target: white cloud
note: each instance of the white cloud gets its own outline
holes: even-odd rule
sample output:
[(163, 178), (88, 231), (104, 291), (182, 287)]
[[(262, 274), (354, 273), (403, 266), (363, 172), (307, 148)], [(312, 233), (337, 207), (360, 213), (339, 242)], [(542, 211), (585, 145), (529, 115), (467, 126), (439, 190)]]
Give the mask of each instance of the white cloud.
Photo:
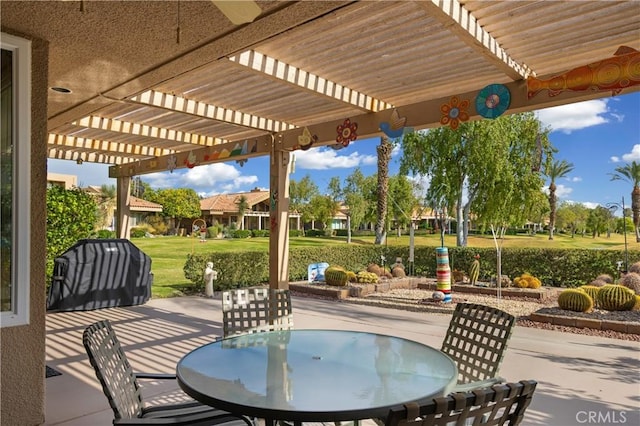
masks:
[(581, 182), (583, 178), (575, 176), (577, 177), (571, 177), (566, 179), (569, 180), (571, 182)]
[[(573, 189), (562, 184), (557, 184), (556, 187), (556, 191), (555, 193), (558, 199), (566, 198), (568, 195), (572, 193)], [(542, 189), (542, 190), (545, 194), (549, 194), (549, 187), (545, 185)]]
[(628, 163), (635, 161), (637, 162), (640, 161), (640, 144), (635, 144), (637, 145), (634, 145), (630, 153), (626, 153), (622, 155), (622, 160)]
[[(599, 99), (553, 107), (536, 111), (537, 118), (545, 125), (549, 127), (552, 131), (560, 131), (569, 135), (572, 131), (603, 124), (609, 122), (612, 116), (607, 105), (609, 99)], [(614, 117), (617, 121), (621, 120), (620, 115)]]
[(586, 207), (590, 209), (593, 209), (599, 206), (600, 204), (601, 203), (593, 202), (583, 202), (580, 204), (582, 204)]
[(619, 157), (617, 156), (612, 156), (611, 155), (610, 160), (613, 163), (617, 163), (621, 161)]
[(391, 157), (394, 157), (400, 154), (401, 152), (401, 144), (397, 143), (399, 144), (394, 144), (393, 147), (391, 154)]
[(340, 168), (353, 168), (365, 165), (372, 165), (377, 163), (377, 157), (372, 155), (361, 155), (356, 151), (348, 155), (340, 155), (340, 151), (329, 148), (319, 147), (321, 148), (313, 148), (307, 151), (296, 151), (295, 155), (296, 159), (296, 168), (302, 169), (321, 170)]
[(184, 171), (156, 173), (150, 174), (143, 177), (144, 181), (149, 183), (151, 187), (160, 189), (185, 187), (194, 189), (200, 195), (206, 196), (222, 192), (233, 192), (244, 186), (253, 184), (258, 181), (258, 177), (254, 175), (242, 175), (240, 170), (231, 165), (224, 163), (216, 163), (212, 164), (199, 166)]

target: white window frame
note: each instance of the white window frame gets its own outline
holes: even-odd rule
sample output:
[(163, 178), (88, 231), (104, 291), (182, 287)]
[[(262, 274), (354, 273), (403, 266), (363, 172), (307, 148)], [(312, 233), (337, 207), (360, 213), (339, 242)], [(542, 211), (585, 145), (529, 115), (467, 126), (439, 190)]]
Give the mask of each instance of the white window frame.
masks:
[(12, 216), (12, 227), (13, 231), (12, 240), (12, 310), (0, 313), (0, 327), (6, 327), (30, 324), (30, 289), (31, 285), (30, 274), (30, 245), (31, 203), (30, 199), (31, 187), (31, 77), (31, 41), (4, 33), (0, 33), (0, 44), (2, 49), (12, 51), (13, 71), (12, 95), (13, 107), (12, 122), (13, 128), (13, 145), (15, 149), (13, 155)]

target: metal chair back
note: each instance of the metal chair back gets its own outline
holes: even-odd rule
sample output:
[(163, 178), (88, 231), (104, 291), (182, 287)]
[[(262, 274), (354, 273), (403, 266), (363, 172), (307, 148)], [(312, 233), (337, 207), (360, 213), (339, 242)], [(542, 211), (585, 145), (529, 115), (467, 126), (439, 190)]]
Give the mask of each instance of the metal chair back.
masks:
[(458, 303), (451, 319), (441, 350), (456, 362), (459, 371), (458, 384), (465, 383), (478, 382), (496, 377), (515, 324), (515, 317), (507, 312), (487, 306), (478, 304)]
[(454, 393), (445, 397), (437, 398), (424, 404), (411, 403), (391, 410), (386, 420), (385, 426), (435, 426), (456, 425), (475, 426), (518, 425), (522, 422), (526, 410), (530, 404), (538, 382), (531, 380), (516, 383), (496, 384), (489, 388), (478, 389), (471, 392)]
[(83, 343), (92, 366), (114, 413), (115, 419), (140, 417), (143, 410), (143, 403), (139, 385), (136, 381), (136, 377), (131, 367), (109, 320), (103, 320), (95, 323), (86, 328), (83, 334)]
[(241, 289), (227, 290), (222, 293), (223, 330), (224, 337), (240, 334), (279, 330), (287, 330), (293, 328), (293, 318), (290, 291), (285, 289), (253, 288), (251, 289)]

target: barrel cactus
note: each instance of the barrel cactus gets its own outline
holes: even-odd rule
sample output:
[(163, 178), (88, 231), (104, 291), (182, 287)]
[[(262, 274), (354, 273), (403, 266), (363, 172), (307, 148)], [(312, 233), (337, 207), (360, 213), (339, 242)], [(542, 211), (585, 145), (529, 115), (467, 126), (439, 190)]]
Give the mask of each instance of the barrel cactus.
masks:
[(597, 296), (600, 290), (600, 286), (588, 285), (584, 285), (579, 287), (579, 289), (584, 291), (585, 292), (591, 297), (594, 302), (594, 307), (598, 307), (597, 300)]
[(630, 289), (624, 286), (608, 284), (602, 287), (598, 293), (598, 306), (603, 309), (611, 311), (615, 311), (628, 310), (632, 309), (635, 304), (635, 293)]
[(590, 286), (601, 287), (606, 286), (604, 285), (611, 284), (606, 281), (599, 279), (595, 279), (589, 283)]
[(360, 283), (378, 283), (379, 279), (379, 276), (372, 272), (362, 271), (357, 273), (357, 282)]
[(476, 254), (474, 257), (475, 258), (471, 265), (470, 271), (469, 274), (470, 283), (471, 285), (475, 285), (479, 276), (479, 271), (480, 263), (479, 258), (480, 256)]
[(524, 273), (518, 277), (514, 278), (514, 285), (519, 288), (527, 288), (536, 289), (541, 287), (541, 283), (539, 279), (533, 276), (528, 273)]
[(631, 272), (640, 273), (640, 262), (635, 262), (628, 267), (628, 272)]
[(613, 284), (614, 282), (614, 280), (612, 276), (608, 274), (600, 274), (594, 279), (597, 280), (603, 281), (607, 284)]
[(584, 291), (580, 289), (569, 289), (562, 291), (558, 297), (558, 304), (561, 309), (577, 312), (588, 312), (592, 310), (594, 303), (592, 298)]
[(636, 295), (635, 298), (635, 303), (632, 309), (632, 310), (636, 311), (640, 311), (640, 295)]
[(371, 264), (369, 264), (367, 268), (367, 272), (373, 273), (377, 275), (379, 277), (383, 275), (384, 274), (384, 270), (378, 265), (373, 263)]
[(346, 286), (348, 280), (347, 271), (343, 268), (339, 266), (329, 266), (325, 271), (325, 280), (328, 285), (337, 286)]
[(640, 294), (640, 273), (630, 272), (621, 277), (620, 284), (634, 291), (635, 294), (638, 295)]
[(355, 273), (356, 272), (351, 271), (347, 271), (347, 276), (348, 282), (357, 282), (357, 277)]
[(398, 266), (394, 266), (391, 272), (392, 276), (396, 278), (404, 278), (406, 277), (406, 273), (405, 272), (404, 267)]

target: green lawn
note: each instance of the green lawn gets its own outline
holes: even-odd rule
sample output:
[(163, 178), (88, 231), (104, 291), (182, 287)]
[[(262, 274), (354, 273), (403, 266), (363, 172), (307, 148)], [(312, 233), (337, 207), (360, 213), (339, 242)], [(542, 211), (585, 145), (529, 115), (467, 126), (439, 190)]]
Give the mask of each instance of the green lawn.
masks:
[[(203, 243), (196, 238), (184, 237), (159, 237), (155, 238), (138, 238), (131, 241), (151, 257), (154, 276), (154, 284), (152, 290), (152, 297), (170, 297), (191, 290), (191, 282), (184, 278), (183, 268), (188, 254), (218, 251), (268, 250), (269, 238), (209, 240)], [(554, 240), (549, 242), (547, 234), (533, 236), (506, 236), (502, 247), (531, 247), (601, 249), (624, 250), (624, 239), (622, 235), (612, 234), (610, 238), (602, 237), (596, 238), (577, 236), (573, 238), (566, 235), (555, 235)], [(332, 244), (338, 245), (347, 243), (345, 237), (298, 237), (290, 239), (290, 248)], [(440, 235), (429, 235), (415, 237), (415, 246), (440, 246)], [(494, 247), (494, 242), (491, 236), (470, 236), (469, 247)], [(409, 236), (398, 237), (391, 234), (387, 240), (387, 245), (409, 245)], [(373, 244), (374, 237), (358, 237), (353, 239), (352, 244)], [(640, 247), (635, 241), (635, 236), (627, 234), (628, 249), (634, 250)], [(455, 247), (455, 235), (446, 235), (444, 244), (449, 247)]]

